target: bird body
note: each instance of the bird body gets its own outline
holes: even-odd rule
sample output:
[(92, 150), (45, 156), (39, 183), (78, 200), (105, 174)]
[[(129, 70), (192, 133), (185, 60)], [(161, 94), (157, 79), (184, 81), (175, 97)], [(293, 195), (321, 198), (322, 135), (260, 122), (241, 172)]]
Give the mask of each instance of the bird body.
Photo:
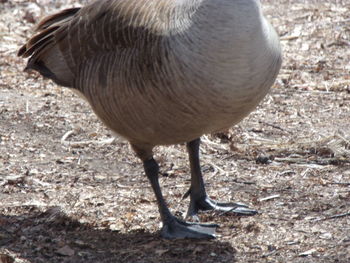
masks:
[(31, 38), (19, 51), (19, 56), (30, 57), (27, 68), (37, 70), (44, 76), (50, 78), (59, 84), (76, 90), (86, 98), (96, 114), (110, 129), (124, 137), (129, 141), (138, 155), (144, 162), (152, 158), (153, 146), (173, 144), (192, 141), (204, 134), (226, 129), (237, 123), (254, 109), (267, 93), (275, 80), (281, 65), (281, 52), (278, 37), (274, 30), (264, 17), (258, 0), (99, 0), (91, 3), (84, 7), (65, 10), (41, 21), (37, 28), (38, 34)]
[(43, 65), (53, 74), (56, 82), (80, 91), (89, 102), (96, 113), (108, 127), (135, 144), (149, 144), (150, 146), (179, 143), (192, 140), (204, 134), (218, 131), (231, 127), (253, 110), (266, 94), (276, 77), (280, 64), (280, 53), (277, 35), (262, 15), (258, 1), (246, 0), (161, 1), (114, 0), (116, 1), (97, 1), (75, 12), (69, 17), (50, 25), (45, 19), (38, 27), (47, 29), (57, 28), (50, 33), (52, 42), (41, 50), (35, 50), (28, 67), (36, 68)]

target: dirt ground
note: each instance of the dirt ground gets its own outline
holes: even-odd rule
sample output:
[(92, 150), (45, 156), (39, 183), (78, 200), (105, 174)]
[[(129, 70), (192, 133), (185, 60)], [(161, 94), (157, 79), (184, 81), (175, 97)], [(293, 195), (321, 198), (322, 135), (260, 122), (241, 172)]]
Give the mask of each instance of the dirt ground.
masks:
[[(333, 262), (350, 263), (350, 20), (350, 0), (309, 1), (305, 0), (262, 0), (266, 14), (280, 35), (284, 53), (283, 67), (275, 85), (258, 109), (242, 122), (225, 133), (204, 136), (201, 148), (202, 164), (210, 196), (215, 199), (243, 201), (261, 212), (253, 217), (204, 213), (200, 215), (201, 222), (219, 222), (218, 238), (213, 241), (179, 240), (170, 242), (159, 237), (159, 217), (154, 197), (139, 161), (132, 152), (127, 142), (113, 136), (94, 115), (87, 104), (69, 90), (61, 88), (33, 73), (23, 73), (25, 61), (16, 57), (17, 49), (31, 33), (35, 22), (44, 15), (67, 6), (78, 5), (80, 1), (62, 0), (53, 1), (47, 0), (0, 0), (0, 262), (253, 262)], [(189, 169), (184, 145), (156, 148), (156, 157), (161, 167), (160, 181), (166, 198), (173, 212), (180, 217), (186, 212), (188, 201), (181, 198), (189, 186)]]

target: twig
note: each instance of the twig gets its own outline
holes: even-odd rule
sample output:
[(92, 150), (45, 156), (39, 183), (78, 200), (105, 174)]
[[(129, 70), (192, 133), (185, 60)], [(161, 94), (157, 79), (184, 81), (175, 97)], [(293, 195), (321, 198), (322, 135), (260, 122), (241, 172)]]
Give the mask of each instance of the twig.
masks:
[(29, 100), (26, 100), (26, 113), (29, 113)]
[(64, 134), (61, 139), (61, 144), (72, 147), (78, 147), (91, 144), (99, 144), (103, 145), (106, 144), (110, 144), (114, 142), (115, 138), (110, 138), (103, 140), (98, 141), (94, 140), (82, 141), (73, 141), (71, 142), (66, 140), (76, 131), (71, 130), (73, 131), (69, 131)]
[(212, 150), (227, 150), (227, 147), (222, 144), (217, 143), (212, 141), (212, 140), (209, 139), (207, 135), (203, 135), (201, 141), (202, 139), (203, 144), (205, 145)]
[(262, 121), (259, 121), (260, 124), (263, 124), (271, 127), (282, 131), (286, 132), (290, 133), (289, 132), (282, 128), (274, 124)]
[(289, 158), (288, 157), (286, 158), (280, 158), (276, 157), (275, 156), (274, 161), (278, 162), (291, 163), (305, 164), (309, 162), (306, 159), (302, 158), (291, 158), (293, 157)]
[(274, 195), (273, 195), (263, 198), (259, 199), (260, 202), (265, 201), (267, 201), (273, 199), (279, 198), (281, 196), (278, 194)]
[(296, 35), (290, 35), (288, 36), (279, 37), (281, 38), (279, 39), (283, 41), (284, 40), (288, 40), (288, 41), (297, 39), (300, 37)]
[(329, 184), (337, 185), (341, 185), (348, 186), (350, 185), (350, 182), (329, 182)]
[(74, 148), (75, 147), (79, 147), (91, 144), (98, 144), (102, 145), (111, 144), (114, 142), (115, 138), (109, 138), (107, 139), (98, 141), (94, 140), (82, 141), (75, 141), (69, 142), (65, 141), (61, 143), (64, 145), (69, 146)]
[(276, 250), (274, 250), (270, 252), (264, 254), (260, 257), (264, 258), (268, 257), (277, 253), (278, 252), (277, 248)]
[(62, 144), (66, 144), (67, 142), (66, 141), (68, 137), (70, 137), (73, 133), (74, 135), (74, 131), (72, 130), (67, 132), (62, 136), (61, 141)]
[(305, 257), (313, 254), (318, 251), (315, 249), (311, 249), (309, 250), (298, 254), (299, 257)]
[(249, 185), (253, 185), (257, 183), (256, 182), (242, 181), (235, 179), (234, 178), (233, 182), (243, 184)]
[(323, 220), (326, 220), (338, 218), (347, 217), (345, 216), (350, 216), (350, 212), (346, 212), (348, 213), (339, 214), (328, 217), (327, 217)]
[(323, 218), (319, 218), (313, 221), (315, 222), (329, 220), (333, 219), (340, 218), (348, 216), (350, 216), (350, 212), (347, 212), (347, 213), (332, 215), (334, 216), (330, 216)]

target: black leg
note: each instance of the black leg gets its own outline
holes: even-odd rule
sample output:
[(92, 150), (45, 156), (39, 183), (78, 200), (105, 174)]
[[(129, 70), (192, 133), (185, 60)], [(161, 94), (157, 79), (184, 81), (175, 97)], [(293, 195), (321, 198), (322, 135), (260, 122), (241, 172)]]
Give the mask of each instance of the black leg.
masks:
[(173, 216), (168, 208), (166, 203), (161, 192), (161, 190), (158, 179), (159, 167), (156, 161), (153, 158), (149, 160), (144, 162), (144, 169), (147, 176), (151, 184), (151, 185), (156, 197), (158, 206), (162, 221), (165, 222), (171, 221)]
[(168, 208), (161, 191), (158, 178), (158, 174), (159, 168), (157, 163), (152, 157), (151, 159), (144, 161), (144, 169), (147, 176), (150, 182), (156, 197), (159, 210), (161, 218), (163, 223), (163, 227), (161, 231), (162, 236), (167, 239), (184, 238), (215, 238), (215, 230), (218, 225), (212, 224), (204, 224), (190, 223), (180, 220), (173, 216)]
[(247, 205), (238, 203), (224, 203), (216, 202), (212, 200), (208, 197), (206, 192), (202, 174), (200, 164), (199, 156), (199, 152), (200, 138), (187, 143), (187, 149), (188, 151), (191, 170), (191, 186), (189, 190), (184, 197), (190, 196), (190, 205), (187, 214), (188, 217), (197, 217), (198, 211), (201, 210), (216, 210), (224, 212), (228, 212), (243, 215), (253, 215), (257, 213), (257, 210), (249, 209)]

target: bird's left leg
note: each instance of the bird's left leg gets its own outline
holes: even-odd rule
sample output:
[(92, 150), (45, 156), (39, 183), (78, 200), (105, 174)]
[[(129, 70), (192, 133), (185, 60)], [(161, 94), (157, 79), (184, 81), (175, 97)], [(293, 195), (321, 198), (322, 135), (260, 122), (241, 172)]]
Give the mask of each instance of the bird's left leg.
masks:
[(132, 144), (132, 147), (138, 156), (143, 162), (145, 173), (151, 185), (155, 195), (157, 202), (160, 215), (163, 225), (161, 232), (162, 237), (169, 239), (189, 238), (196, 239), (211, 239), (216, 237), (215, 232), (217, 225), (215, 224), (205, 224), (189, 222), (184, 221), (175, 217), (170, 211), (163, 196), (159, 183), (158, 177), (159, 167), (157, 163), (153, 158), (152, 150), (152, 146), (138, 145)]
[(190, 203), (189, 208), (187, 213), (187, 217), (197, 217), (198, 210), (218, 210), (218, 211), (234, 213), (240, 215), (255, 215), (258, 211), (248, 208), (247, 205), (239, 203), (224, 203), (215, 201), (209, 198), (206, 192), (201, 170), (199, 156), (199, 150), (200, 140), (199, 138), (187, 143), (187, 148), (189, 156), (190, 165), (191, 171), (191, 186), (187, 193), (185, 194), (184, 198), (190, 195)]

